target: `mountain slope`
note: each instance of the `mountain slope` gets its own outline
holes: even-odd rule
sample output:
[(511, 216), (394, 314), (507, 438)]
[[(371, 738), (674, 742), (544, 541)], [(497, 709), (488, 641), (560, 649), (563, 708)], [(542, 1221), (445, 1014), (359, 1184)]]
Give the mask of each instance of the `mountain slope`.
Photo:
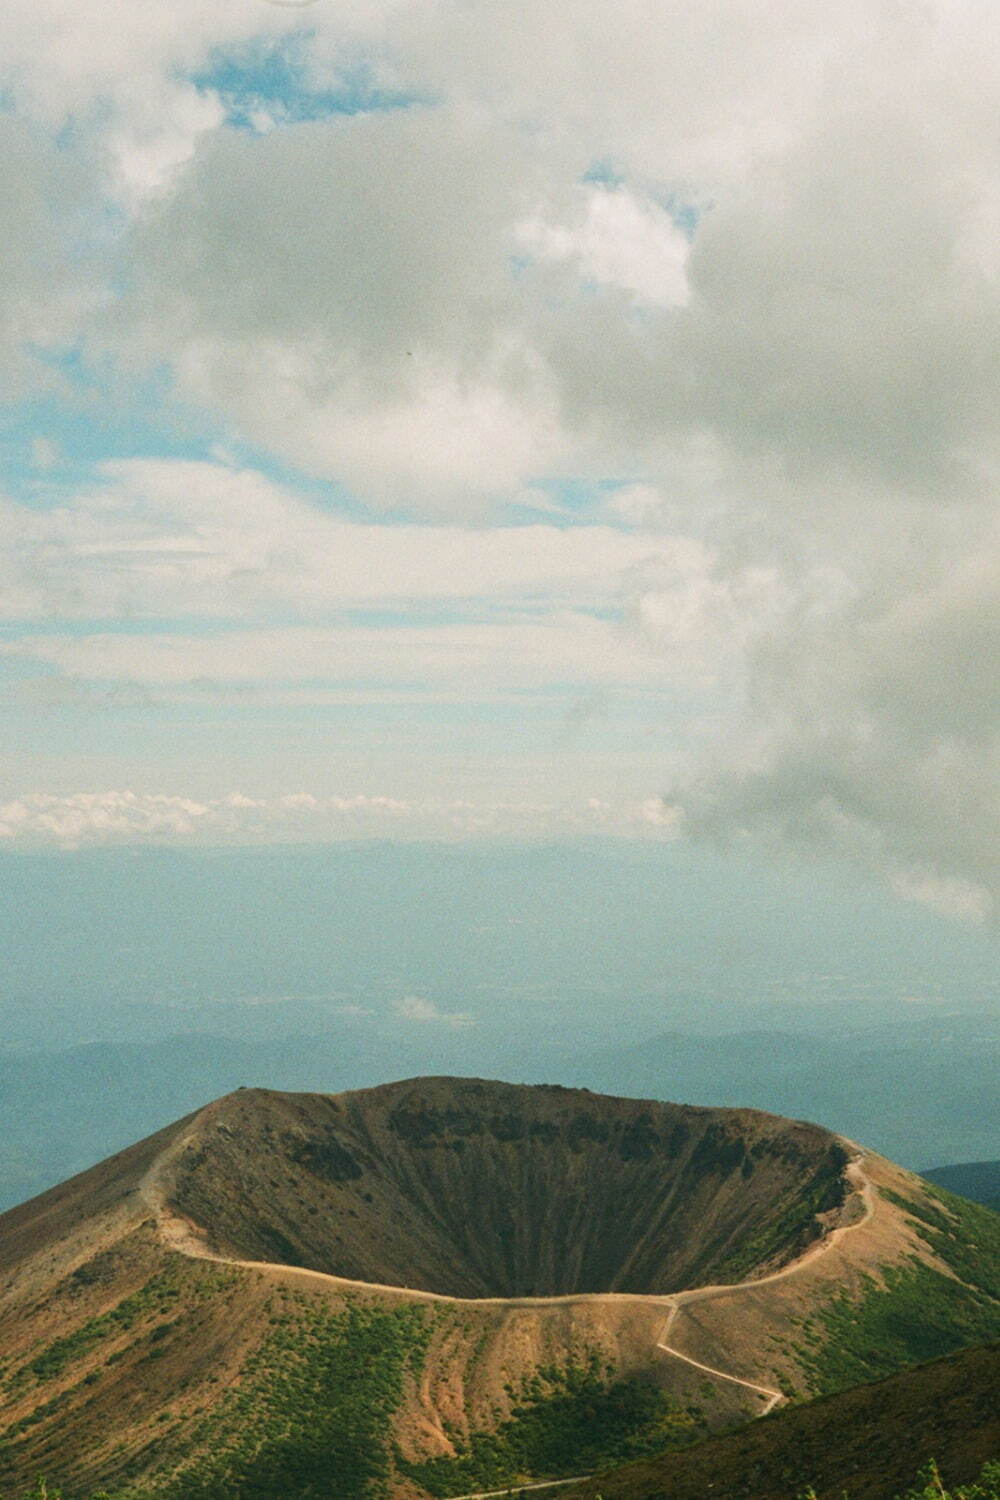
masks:
[(1000, 1333), (999, 1221), (818, 1127), (744, 1111), (715, 1111), (472, 1080), (422, 1079), (334, 1097), (239, 1090), (0, 1219), (0, 1493), (23, 1494), (41, 1469), (80, 1495), (105, 1485), (117, 1496), (187, 1500), (304, 1495), (333, 1488), (341, 1500), (461, 1494), (679, 1446), (799, 1395), (837, 1388)]
[(929, 1181), (954, 1193), (1000, 1210), (1000, 1161), (982, 1161), (955, 1164), (926, 1170), (921, 1175)]
[(818, 1500), (840, 1500), (845, 1491), (852, 1500), (889, 1500), (910, 1488), (918, 1468), (935, 1458), (948, 1485), (972, 1482), (985, 1462), (1000, 1457), (1000, 1409), (995, 1396), (1000, 1384), (1000, 1343), (968, 1350), (917, 1367), (874, 1384), (865, 1385), (779, 1413), (732, 1434), (706, 1440), (683, 1452), (638, 1462), (558, 1492), (568, 1500), (704, 1500), (707, 1495), (725, 1496), (727, 1500), (796, 1500), (812, 1485)]

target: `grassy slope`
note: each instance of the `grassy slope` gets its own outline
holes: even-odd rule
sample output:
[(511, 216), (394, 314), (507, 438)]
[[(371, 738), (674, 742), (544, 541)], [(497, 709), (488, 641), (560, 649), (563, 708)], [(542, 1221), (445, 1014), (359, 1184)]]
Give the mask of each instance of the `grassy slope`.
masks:
[[(248, 1318), (236, 1313), (247, 1286), (239, 1274), (169, 1256), (164, 1271), (65, 1335), (32, 1345), (5, 1367), (1, 1394), (15, 1418), (0, 1426), (0, 1496), (25, 1496), (41, 1472), (51, 1477), (74, 1500), (106, 1488), (114, 1500), (285, 1500), (334, 1492), (338, 1500), (377, 1500), (406, 1476), (427, 1493), (441, 1497), (515, 1480), (527, 1473), (554, 1475), (578, 1472), (581, 1451), (589, 1465), (608, 1464), (702, 1435), (701, 1415), (671, 1402), (658, 1386), (622, 1376), (598, 1358), (544, 1367), (521, 1380), (510, 1417), (464, 1441), (455, 1430), (456, 1458), (406, 1461), (394, 1443), (394, 1418), (420, 1376), (434, 1332), (450, 1332), (456, 1315), (448, 1308), (347, 1298), (337, 1302), (284, 1288), (259, 1288)], [(236, 1365), (216, 1364), (228, 1308), (242, 1322), (250, 1339)], [(192, 1383), (182, 1352), (188, 1330), (209, 1357)], [(92, 1453), (85, 1474), (74, 1473), (73, 1450)]]
[(952, 1277), (915, 1258), (884, 1270), (879, 1281), (869, 1276), (861, 1301), (841, 1293), (800, 1323), (801, 1339), (795, 1346), (812, 1394), (827, 1394), (893, 1373), (913, 1361), (928, 1360), (959, 1348), (1000, 1338), (1000, 1218), (989, 1210), (929, 1185), (918, 1200), (885, 1193), (906, 1212), (915, 1231), (953, 1272)]
[(1000, 1344), (948, 1356), (881, 1381), (777, 1412), (736, 1432), (705, 1440), (686, 1450), (625, 1466), (557, 1493), (565, 1500), (702, 1500), (717, 1496), (730, 1500), (795, 1500), (812, 1484), (819, 1500), (840, 1500), (845, 1489), (853, 1500), (887, 1500), (909, 1488), (919, 1467), (936, 1456), (947, 1484), (973, 1481), (986, 1461), (1000, 1453), (1000, 1414), (995, 1397), (1000, 1380)]
[[(217, 1355), (219, 1335), (235, 1283), (235, 1275), (219, 1267), (192, 1264), (179, 1257), (131, 1257), (111, 1251), (97, 1256), (28, 1311), (26, 1343), (5, 1340), (0, 1365), (0, 1494), (19, 1495), (39, 1470), (62, 1475), (77, 1467), (76, 1455), (94, 1455), (84, 1467), (115, 1475), (128, 1468), (130, 1449), (155, 1437), (162, 1442), (186, 1426), (191, 1408), (210, 1377), (204, 1367)], [(124, 1264), (148, 1274), (137, 1286), (122, 1274)], [(31, 1337), (47, 1323), (57, 1336)], [(202, 1347), (205, 1357), (192, 1359), (190, 1349)]]
[(392, 1441), (392, 1424), (409, 1379), (419, 1378), (434, 1325), (449, 1321), (447, 1311), (416, 1305), (388, 1307), (352, 1301), (338, 1311), (294, 1293), (276, 1302), (271, 1331), (243, 1367), (240, 1383), (185, 1436), (195, 1456), (177, 1457), (137, 1483), (113, 1489), (113, 1500), (225, 1500), (281, 1500), (328, 1493), (335, 1483), (337, 1500), (371, 1500), (384, 1494), (394, 1475), (403, 1475), (435, 1497), (510, 1484), (526, 1474), (556, 1475), (580, 1471), (581, 1453), (586, 1466), (605, 1465), (699, 1436), (703, 1428), (697, 1413), (675, 1407), (657, 1386), (638, 1380), (621, 1380), (595, 1357), (585, 1364), (545, 1368), (525, 1382), (509, 1418), (494, 1431), (477, 1433), (464, 1445), (456, 1434), (457, 1457), (407, 1462)]
[(976, 1202), (997, 1204), (1000, 1200), (1000, 1161), (981, 1161), (953, 1165), (930, 1169), (921, 1175), (938, 1187)]
[(541, 1369), (522, 1389), (509, 1417), (492, 1432), (474, 1432), (466, 1443), (456, 1442), (457, 1456), (416, 1462), (397, 1460), (398, 1470), (435, 1498), (500, 1488), (529, 1476), (569, 1475), (691, 1442), (703, 1433), (705, 1426), (700, 1410), (674, 1404), (657, 1385), (647, 1380), (616, 1378), (615, 1370), (593, 1355), (586, 1363)]
[(236, 1494), (244, 1500), (325, 1493), (336, 1474), (338, 1495), (344, 1500), (380, 1493), (390, 1472), (389, 1431), (392, 1417), (401, 1400), (407, 1373), (422, 1362), (431, 1316), (422, 1306), (387, 1308), (351, 1303), (338, 1312), (297, 1297), (290, 1308), (274, 1313), (272, 1330), (244, 1366), (240, 1381), (190, 1435), (198, 1456), (161, 1474), (155, 1483), (115, 1491), (116, 1500), (155, 1494), (170, 1500), (208, 1500)]

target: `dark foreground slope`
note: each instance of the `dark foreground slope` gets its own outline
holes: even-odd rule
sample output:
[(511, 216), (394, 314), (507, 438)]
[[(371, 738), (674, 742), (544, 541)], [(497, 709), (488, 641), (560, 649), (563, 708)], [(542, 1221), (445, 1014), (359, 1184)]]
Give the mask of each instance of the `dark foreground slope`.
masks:
[(889, 1500), (910, 1488), (918, 1469), (934, 1458), (947, 1485), (960, 1484), (976, 1479), (984, 1463), (1000, 1456), (1000, 1343), (941, 1358), (878, 1382), (776, 1413), (737, 1432), (709, 1439), (683, 1451), (631, 1464), (558, 1492), (565, 1500), (709, 1500), (796, 1500), (812, 1485), (818, 1500), (879, 1500)]

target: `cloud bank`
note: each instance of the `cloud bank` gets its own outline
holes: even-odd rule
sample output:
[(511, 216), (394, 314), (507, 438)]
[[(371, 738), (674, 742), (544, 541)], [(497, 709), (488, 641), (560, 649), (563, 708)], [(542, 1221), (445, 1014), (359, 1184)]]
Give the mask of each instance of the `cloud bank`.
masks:
[[(675, 5), (631, 0), (613, 18), (589, 0), (482, 8), (445, 0), (331, 0), (303, 11), (209, 0), (172, 5), (11, 1), (0, 20), (8, 174), (0, 320), (0, 379), (39, 447), (3, 499), (0, 662), (17, 705), (35, 694), (165, 704), (176, 716), (241, 692), (295, 714), (348, 699), (398, 707), (397, 742), (409, 744), (405, 703), (547, 704), (556, 735), (568, 711), (606, 693), (632, 705), (632, 745), (663, 747), (642, 803), (681, 809), (689, 836), (858, 861), (905, 895), (973, 921), (989, 918), (1000, 887), (998, 400), (1000, 396), (1000, 178), (994, 117), (1000, 70), (996, 9), (980, 0)], [(142, 814), (103, 809), (151, 836), (191, 810), (151, 806)]]
[(271, 842), (311, 842), (376, 838), (408, 840), (464, 838), (483, 835), (516, 838), (603, 835), (671, 839), (679, 832), (679, 813), (657, 800), (611, 803), (597, 799), (545, 801), (406, 800), (376, 792), (320, 796), (307, 792), (293, 792), (274, 797), (251, 797), (237, 791), (217, 799), (202, 799), (174, 794), (111, 790), (65, 794), (33, 793), (0, 804), (0, 849), (60, 848), (66, 850), (144, 842), (213, 845)]
[(451, 1029), (467, 1029), (475, 1024), (475, 1017), (469, 1012), (444, 1012), (431, 1000), (415, 995), (407, 995), (393, 1004), (393, 1014), (402, 1021), (425, 1025), (433, 1025), (444, 1026)]

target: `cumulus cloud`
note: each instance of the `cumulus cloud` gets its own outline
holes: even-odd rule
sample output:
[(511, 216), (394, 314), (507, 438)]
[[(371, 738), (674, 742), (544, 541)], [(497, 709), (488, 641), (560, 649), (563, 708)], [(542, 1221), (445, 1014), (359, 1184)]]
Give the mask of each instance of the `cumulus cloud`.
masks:
[(309, 836), (345, 836), (390, 826), (392, 822), (417, 811), (404, 801), (380, 795), (316, 796), (307, 793), (255, 799), (238, 792), (216, 799), (197, 799), (173, 794), (112, 790), (66, 794), (32, 793), (0, 804), (0, 845), (54, 844), (67, 849), (85, 845), (128, 842), (245, 841), (258, 836), (287, 837), (303, 831)]
[(409, 840), (456, 839), (485, 835), (527, 838), (597, 834), (626, 837), (671, 838), (676, 834), (677, 815), (659, 803), (589, 798), (549, 800), (406, 798), (383, 793), (318, 794), (304, 791), (254, 798), (238, 791), (219, 798), (197, 798), (171, 793), (148, 793), (117, 789), (94, 792), (25, 794), (0, 805), (0, 848), (56, 847), (69, 850), (90, 846), (145, 843), (214, 845), (266, 841), (316, 842), (375, 837)]
[(21, 111), (59, 132), (71, 125), (74, 136), (95, 136), (112, 186), (133, 206), (168, 181), (171, 171), (191, 156), (202, 134), (221, 123), (222, 111), (209, 92), (197, 89), (185, 75), (205, 64), (216, 48), (244, 45), (255, 37), (276, 38), (297, 28), (297, 20), (274, 7), (232, 6), (224, 0), (181, 0), (167, 8), (145, 0), (124, 8), (114, 0), (98, 0), (84, 12), (70, 0), (47, 0), (43, 6), (28, 0), (9, 0), (0, 19), (0, 47), (6, 92)]
[(43, 358), (51, 348), (78, 337), (81, 321), (93, 309), (95, 292), (80, 251), (86, 243), (83, 204), (90, 177), (85, 168), (58, 151), (36, 128), (7, 114), (0, 114), (0, 152), (6, 165), (0, 181), (0, 215), (5, 228), (0, 243), (0, 390), (7, 399), (41, 388), (58, 389), (59, 373)]
[(690, 294), (685, 270), (690, 246), (687, 237), (664, 209), (621, 188), (590, 186), (583, 189), (578, 222), (570, 225), (556, 225), (537, 218), (521, 224), (517, 235), (525, 250), (545, 260), (574, 262), (584, 282), (620, 288), (644, 303), (654, 306), (681, 306)]
[(136, 289), (121, 316), (153, 357), (169, 349), (186, 392), (224, 408), (294, 462), (346, 483), (374, 502), (414, 508), (467, 507), (473, 495), (500, 496), (557, 459), (561, 442), (550, 377), (518, 315), (509, 266), (516, 225), (530, 208), (541, 168), (523, 133), (482, 122), (467, 112), (444, 108), (403, 110), (307, 124), (259, 137), (217, 134), (138, 227), (132, 249)]
[(402, 1020), (423, 1025), (440, 1025), (454, 1029), (465, 1029), (475, 1024), (475, 1017), (469, 1012), (444, 1012), (432, 1001), (416, 995), (408, 995), (394, 1002), (392, 1007), (394, 1015)]
[(210, 814), (210, 806), (187, 798), (167, 795), (138, 796), (130, 791), (101, 793), (81, 793), (65, 796), (34, 794), (10, 801), (0, 807), (0, 840), (52, 842), (68, 849), (86, 842), (104, 842), (133, 838), (182, 837), (192, 835)]
[[(742, 647), (737, 662), (742, 704), (706, 742), (670, 794), (685, 808), (688, 829), (714, 839), (755, 834), (813, 854), (833, 851), (887, 872), (898, 894), (973, 920), (987, 917), (996, 904), (1000, 842), (1000, 724), (994, 674), (1000, 655), (1000, 543), (993, 525), (972, 528), (968, 516), (953, 517), (953, 537), (917, 538), (881, 537), (886, 553), (829, 579), (825, 570), (816, 581), (791, 567), (763, 590), (723, 596)], [(711, 589), (702, 600), (707, 616), (694, 635), (710, 639), (717, 602)], [(676, 603), (655, 598), (646, 613), (672, 615)]]
[[(398, 32), (399, 60), (419, 89), (431, 80), (447, 102), (251, 135), (214, 131), (135, 236), (136, 320), (158, 355), (169, 348), (185, 388), (228, 409), (297, 461), (346, 479), (372, 499), (431, 506), (504, 491), (549, 464), (610, 461), (617, 452), (649, 465), (694, 429), (715, 432), (738, 456), (773, 455), (816, 478), (849, 471), (931, 490), (971, 475), (969, 445), (988, 441), (996, 398), (997, 290), (989, 232), (999, 209), (987, 105), (997, 82), (989, 48), (971, 49), (970, 6), (768, 7), (748, 21), (735, 5), (715, 4), (694, 22), (677, 8), (637, 4), (611, 37), (589, 0), (576, 0), (558, 24), (523, 18), (539, 57), (560, 41), (586, 70), (585, 107), (565, 96), (565, 65), (525, 69), (512, 12), (475, 13), (475, 38), (496, 48), (487, 58), (450, 5), (415, 6)], [(701, 201), (691, 247), (657, 203), (654, 189)], [(623, 179), (613, 188), (579, 182), (590, 155), (617, 159)], [(420, 43), (447, 24), (456, 28), (444, 77)], [(509, 259), (519, 251), (530, 262), (513, 278)], [(455, 66), (464, 39), (472, 48), (464, 73)]]
[[(11, 621), (90, 619), (86, 632), (33, 626), (3, 648), (7, 663), (163, 689), (201, 681), (389, 688), (392, 681), (447, 696), (661, 684), (674, 706), (664, 731), (664, 808), (695, 838), (759, 838), (876, 867), (906, 896), (969, 919), (986, 918), (997, 891), (998, 814), (996, 416), (1000, 394), (1000, 180), (996, 151), (996, 8), (980, 0), (737, 3), (630, 0), (614, 16), (590, 0), (473, 8), (457, 0), (334, 0), (307, 13), (209, 0), (172, 5), (11, 1), (0, 20), (6, 87), (31, 124), (5, 122), (12, 170), (0, 302), (0, 353), (61, 342), (70, 324), (90, 357), (168, 373), (172, 391), (301, 471), (338, 482), (370, 517), (388, 508), (394, 525), (340, 520), (258, 477), (216, 466), (121, 465), (61, 504), (5, 507), (4, 610)], [(226, 128), (224, 101), (198, 69), (294, 38), (306, 86), (328, 87), (359, 67), (406, 106), (254, 132)], [(108, 193), (93, 213), (123, 252), (102, 299), (45, 297), (72, 234), (53, 234), (49, 203), (77, 201), (60, 175), (99, 164)], [(608, 480), (598, 525), (490, 529), (494, 509), (540, 494), (540, 480)], [(479, 599), (461, 623), (419, 620), (359, 637), (330, 616), (351, 606)], [(153, 637), (103, 627), (136, 616), (177, 621)], [(40, 140), (74, 121), (58, 159)]]

